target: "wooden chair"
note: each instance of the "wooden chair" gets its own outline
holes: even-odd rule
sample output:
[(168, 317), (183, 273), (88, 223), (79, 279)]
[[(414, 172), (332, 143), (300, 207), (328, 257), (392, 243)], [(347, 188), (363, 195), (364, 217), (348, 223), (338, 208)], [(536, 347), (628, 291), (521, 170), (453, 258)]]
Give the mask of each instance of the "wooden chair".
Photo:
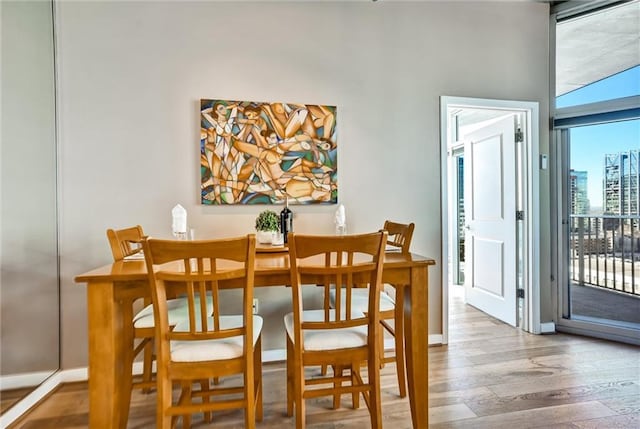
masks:
[[(151, 300), (150, 298), (144, 301), (145, 308), (139, 313), (133, 316), (133, 307), (126, 309), (131, 313), (131, 318), (134, 324), (134, 341), (138, 341), (129, 357), (131, 361), (127, 364), (129, 368), (137, 356), (143, 351), (143, 372), (141, 381), (134, 381), (132, 387), (137, 388), (141, 388), (144, 392), (149, 392), (151, 388), (155, 387), (155, 381), (152, 380), (153, 346), (154, 327), (152, 322), (149, 326), (141, 326), (135, 327), (135, 321), (148, 313), (152, 313)], [(144, 237), (143, 228), (139, 225), (118, 230), (108, 229), (106, 233), (110, 246), (114, 261), (120, 261), (129, 256), (139, 253), (142, 249), (142, 240)]]
[(144, 237), (143, 228), (139, 225), (136, 226), (118, 230), (108, 229), (106, 233), (110, 246), (114, 261), (119, 261), (128, 256), (134, 255), (142, 250), (141, 243)]
[[(252, 314), (256, 241), (254, 236), (218, 240), (186, 241), (148, 239), (143, 244), (153, 301), (156, 332), (157, 366), (157, 428), (170, 429), (179, 415), (183, 416), (183, 427), (190, 427), (192, 413), (205, 412), (205, 421), (210, 421), (211, 411), (234, 408), (245, 408), (245, 428), (255, 428), (255, 419), (262, 420), (261, 330), (263, 322), (260, 316)], [(179, 287), (187, 293), (188, 317), (171, 328), (168, 315), (168, 288)], [(239, 387), (211, 386), (211, 383), (200, 383), (204, 378), (208, 380), (232, 374), (243, 374), (243, 385)], [(242, 315), (222, 315), (220, 309), (220, 296), (226, 292), (230, 293), (224, 303), (233, 307), (234, 300), (241, 299)], [(203, 300), (197, 298), (207, 294), (212, 294), (214, 306), (213, 311), (205, 311)], [(176, 404), (172, 400), (172, 385), (175, 380), (182, 385), (180, 397)], [(243, 292), (239, 295), (236, 290), (224, 290), (229, 283)], [(192, 389), (195, 382), (200, 384), (200, 390)]]
[[(404, 285), (393, 285), (396, 296), (392, 296), (383, 289), (380, 296), (380, 321), (385, 330), (393, 336), (395, 345), (395, 355), (385, 356), (384, 345), (384, 335), (380, 335), (381, 363), (396, 362), (396, 368), (400, 397), (406, 397), (406, 378), (404, 348)], [(386, 220), (383, 228), (388, 234), (387, 246), (386, 251), (392, 251), (396, 250), (404, 253), (409, 253), (410, 246), (414, 229), (414, 223), (402, 224)], [(369, 289), (357, 289), (352, 292), (352, 307), (367, 312)], [(330, 291), (330, 305), (335, 306), (335, 291)], [(393, 320), (393, 327), (388, 321)]]
[[(141, 388), (146, 394), (157, 385), (153, 377), (154, 347), (155, 325), (151, 297), (144, 299), (144, 307), (134, 315), (134, 310), (133, 306), (124, 309), (128, 314), (127, 318), (131, 318), (134, 328), (133, 336), (134, 340), (133, 350), (125, 357), (127, 367), (132, 367), (134, 360), (139, 354), (143, 352), (143, 369), (141, 380), (134, 380), (131, 388)], [(116, 230), (107, 229), (107, 235), (114, 261), (120, 261), (131, 255), (139, 254), (142, 250), (142, 241), (145, 236), (141, 225)], [(167, 302), (170, 309), (170, 324), (175, 325), (178, 321), (187, 318), (187, 299), (175, 297)], [(213, 307), (212, 298), (207, 296), (207, 310), (210, 311)]]
[[(305, 425), (305, 410), (304, 401), (308, 398), (323, 396), (334, 396), (334, 407), (339, 406), (339, 396), (351, 392), (354, 409), (359, 406), (359, 394), (362, 393), (369, 410), (372, 428), (380, 428), (382, 424), (380, 396), (380, 359), (378, 343), (381, 332), (379, 314), (376, 310), (379, 306), (384, 250), (388, 233), (383, 231), (369, 234), (338, 236), (313, 236), (290, 234), (288, 242), (290, 259), (293, 312), (284, 317), (287, 335), (287, 415), (292, 416), (295, 406), (296, 428), (303, 429)], [(331, 288), (343, 290), (345, 299), (337, 299), (335, 307), (316, 310), (304, 310), (303, 305), (301, 276), (314, 278), (314, 283), (323, 285), (327, 297)], [(367, 314), (352, 308), (351, 293), (359, 284), (365, 284), (376, 293), (369, 294)], [(317, 378), (305, 379), (306, 366), (329, 366), (333, 368), (332, 374)], [(360, 366), (366, 362), (368, 369), (367, 382), (361, 377)], [(349, 371), (348, 375), (343, 375), (345, 370)]]
[[(395, 355), (389, 356), (384, 356), (384, 341), (382, 337), (383, 356), (382, 363), (395, 362), (396, 366), (400, 398), (406, 396), (406, 377), (404, 347), (404, 285), (400, 284), (392, 285), (395, 290), (394, 298), (385, 292), (381, 299), (381, 325), (394, 337), (395, 347)], [(414, 223), (402, 224), (386, 220), (383, 229), (388, 232), (387, 251), (396, 249), (405, 254), (410, 253), (410, 247), (415, 226)], [(395, 320), (393, 327), (387, 322), (391, 319)], [(390, 308), (389, 303), (394, 305)], [(382, 305), (384, 299), (385, 305)]]

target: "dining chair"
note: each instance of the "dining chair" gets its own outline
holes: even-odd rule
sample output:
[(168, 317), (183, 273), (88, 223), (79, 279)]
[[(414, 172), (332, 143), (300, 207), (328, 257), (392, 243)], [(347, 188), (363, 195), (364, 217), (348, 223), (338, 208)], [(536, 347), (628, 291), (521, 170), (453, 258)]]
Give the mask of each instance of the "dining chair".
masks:
[[(128, 369), (132, 367), (133, 361), (140, 353), (143, 353), (143, 365), (142, 380), (133, 382), (132, 388), (141, 388), (147, 394), (155, 385), (155, 381), (152, 380), (152, 366), (154, 358), (153, 354), (153, 343), (154, 329), (153, 324), (144, 323), (149, 326), (140, 326), (142, 321), (139, 321), (137, 328), (134, 323), (138, 319), (143, 319), (149, 322), (149, 317), (144, 315), (152, 314), (151, 298), (144, 298), (144, 308), (134, 316), (133, 313), (133, 307), (126, 308), (125, 312), (130, 316), (125, 316), (127, 320), (131, 319), (134, 324), (134, 339), (137, 343), (129, 355), (130, 361), (127, 365)], [(140, 253), (142, 249), (142, 241), (144, 234), (142, 227), (139, 225), (117, 230), (111, 229), (107, 229), (106, 233), (110, 246), (114, 261), (115, 262), (123, 260), (127, 257)]]
[[(155, 324), (151, 296), (143, 299), (143, 308), (136, 312), (134, 310), (134, 305), (125, 307), (125, 320), (131, 320), (133, 325), (133, 334), (134, 344), (125, 357), (127, 368), (132, 368), (133, 363), (138, 355), (143, 354), (143, 368), (141, 378), (134, 380), (131, 387), (141, 389), (148, 394), (156, 385), (153, 375)], [(108, 229), (106, 233), (110, 246), (114, 261), (120, 261), (135, 255), (141, 255), (143, 261), (142, 242), (145, 236), (141, 226), (138, 225), (117, 230)], [(170, 309), (169, 318), (171, 326), (175, 325), (178, 321), (186, 318), (188, 310), (186, 298), (175, 297), (167, 302)], [(213, 307), (212, 297), (207, 295), (206, 307), (209, 312)]]
[[(157, 364), (157, 428), (170, 429), (179, 415), (183, 418), (182, 427), (190, 427), (192, 414), (203, 412), (205, 421), (209, 422), (213, 411), (242, 407), (245, 411), (245, 428), (254, 428), (256, 419), (263, 420), (262, 397), (261, 336), (263, 320), (252, 312), (256, 239), (254, 234), (244, 237), (213, 240), (189, 241), (146, 239), (143, 244), (153, 303), (156, 334)], [(188, 317), (172, 327), (169, 320), (168, 296), (171, 289), (178, 287), (186, 294)], [(243, 386), (201, 383), (203, 379), (209, 380), (235, 374), (243, 374)], [(172, 399), (172, 388), (174, 381), (181, 384), (180, 398), (175, 403)], [(209, 294), (213, 297), (214, 309), (207, 312), (202, 297)], [(241, 308), (241, 314), (222, 314), (221, 301), (227, 308)], [(199, 389), (194, 389), (194, 383), (200, 385)]]
[(107, 229), (107, 235), (114, 261), (118, 261), (122, 260), (126, 257), (139, 253), (142, 249), (141, 242), (144, 236), (143, 229), (140, 225), (117, 230), (111, 229)]
[[(395, 362), (400, 397), (406, 397), (406, 378), (404, 348), (404, 285), (397, 284), (393, 285), (384, 285), (380, 295), (380, 322), (383, 327), (394, 339), (394, 355), (385, 355), (384, 342), (384, 335), (380, 335), (381, 364)], [(414, 223), (404, 224), (386, 220), (383, 228), (388, 234), (386, 246), (386, 251), (398, 251), (404, 254), (409, 253), (413, 232), (415, 227)], [(369, 288), (357, 288), (352, 293), (352, 304), (354, 308), (366, 312), (368, 307)], [(335, 306), (335, 291), (331, 290), (329, 295), (331, 306)], [(393, 325), (388, 322), (393, 319)]]
[[(317, 236), (290, 234), (288, 243), (290, 264), (293, 311), (285, 316), (287, 352), (287, 415), (292, 416), (295, 408), (296, 429), (303, 429), (305, 425), (305, 399), (323, 396), (334, 396), (333, 407), (339, 406), (339, 397), (344, 394), (351, 394), (354, 409), (359, 407), (359, 395), (362, 394), (369, 410), (372, 428), (381, 428), (380, 377), (380, 357), (378, 343), (381, 332), (379, 313), (373, 310), (379, 307), (384, 252), (387, 234), (384, 230), (376, 233), (340, 236)], [(303, 305), (302, 277), (308, 283), (323, 285), (327, 297), (330, 289), (344, 290), (344, 294), (339, 294), (334, 308), (327, 305), (322, 309), (305, 309)], [(357, 285), (366, 284), (374, 293), (369, 295), (367, 313), (352, 308), (351, 294)], [(329, 366), (334, 370), (319, 377), (305, 378), (305, 368), (309, 366)], [(361, 373), (361, 367), (365, 363), (367, 367), (366, 382)]]

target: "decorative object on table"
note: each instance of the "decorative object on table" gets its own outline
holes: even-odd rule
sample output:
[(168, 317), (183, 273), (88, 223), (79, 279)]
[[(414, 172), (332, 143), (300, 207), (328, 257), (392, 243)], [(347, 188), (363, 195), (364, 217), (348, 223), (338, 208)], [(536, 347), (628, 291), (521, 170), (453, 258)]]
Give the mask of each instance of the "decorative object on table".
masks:
[(187, 214), (186, 209), (179, 204), (172, 208), (172, 230), (173, 236), (177, 239), (185, 240), (187, 237)]
[(273, 210), (265, 210), (260, 213), (256, 219), (255, 226), (257, 234), (257, 242), (263, 244), (269, 244), (273, 243), (275, 237), (279, 230), (279, 217)]
[(288, 233), (293, 232), (293, 215), (292, 211), (288, 208), (288, 196), (285, 200), (285, 206), (280, 213), (280, 230), (282, 235), (283, 241), (285, 244), (289, 241), (287, 237)]
[(335, 231), (336, 235), (344, 235), (347, 233), (346, 220), (346, 213), (344, 205), (340, 204), (337, 209), (335, 215)]
[(337, 204), (337, 163), (336, 106), (308, 104), (237, 101), (210, 99), (201, 99), (201, 136), (200, 141), (201, 163), (201, 203), (208, 205), (249, 204), (282, 204), (288, 196), (293, 204)]

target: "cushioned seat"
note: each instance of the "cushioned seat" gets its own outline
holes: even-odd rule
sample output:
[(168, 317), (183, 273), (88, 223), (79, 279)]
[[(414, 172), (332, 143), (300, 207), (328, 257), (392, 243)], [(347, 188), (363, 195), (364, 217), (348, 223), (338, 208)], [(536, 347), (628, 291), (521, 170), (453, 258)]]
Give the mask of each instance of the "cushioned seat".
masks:
[[(171, 353), (171, 360), (175, 362), (215, 361), (238, 358), (243, 355), (243, 336), (234, 336), (228, 338), (220, 339), (193, 341), (171, 341), (170, 345)], [(220, 324), (220, 330), (228, 330), (234, 328), (240, 328), (244, 325), (242, 316), (233, 315), (235, 316), (220, 316), (219, 320)], [(255, 346), (262, 330), (263, 322), (262, 316), (257, 315), (253, 315), (253, 345)], [(179, 323), (174, 327), (173, 332), (189, 332), (189, 323), (185, 321)], [(213, 326), (213, 318), (209, 317), (206, 325)], [(197, 331), (201, 329), (200, 324), (198, 323)]]
[[(353, 328), (333, 329), (323, 329), (307, 330), (303, 331), (303, 339), (306, 350), (331, 350), (361, 347), (367, 345), (367, 330), (366, 326), (358, 326)], [(323, 322), (325, 314), (324, 310), (305, 310), (303, 316), (304, 322)], [(293, 313), (289, 313), (284, 317), (284, 322), (287, 333), (290, 337), (294, 335), (294, 328)], [(353, 319), (361, 318), (364, 316), (362, 312), (357, 311), (352, 314)], [(331, 309), (330, 318), (335, 321), (335, 311)]]

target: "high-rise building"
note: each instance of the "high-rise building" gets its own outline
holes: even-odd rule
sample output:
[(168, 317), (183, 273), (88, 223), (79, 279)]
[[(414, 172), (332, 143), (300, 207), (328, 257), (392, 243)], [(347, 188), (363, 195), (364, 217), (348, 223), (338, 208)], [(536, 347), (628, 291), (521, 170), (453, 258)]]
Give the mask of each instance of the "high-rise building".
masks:
[(570, 188), (570, 192), (571, 214), (576, 214), (581, 215), (588, 214), (590, 207), (587, 191), (587, 171), (579, 171), (571, 169), (569, 174)]
[(603, 194), (604, 210), (605, 214), (618, 215), (640, 215), (640, 150), (631, 150), (614, 154), (606, 154), (604, 162)]

